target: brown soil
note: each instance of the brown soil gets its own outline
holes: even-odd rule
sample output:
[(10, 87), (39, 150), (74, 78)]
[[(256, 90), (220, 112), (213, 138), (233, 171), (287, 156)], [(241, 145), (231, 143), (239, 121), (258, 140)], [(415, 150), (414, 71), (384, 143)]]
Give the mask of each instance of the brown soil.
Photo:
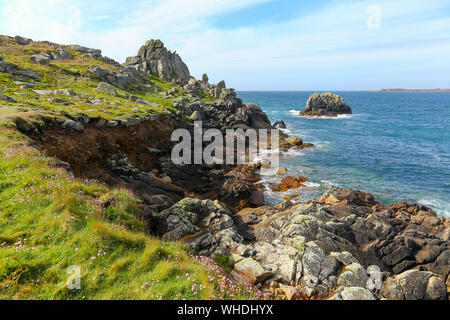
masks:
[[(173, 145), (171, 138), (172, 132), (178, 128), (186, 128), (188, 124), (178, 121), (160, 118), (156, 121), (149, 121), (133, 127), (99, 128), (94, 125), (89, 125), (84, 132), (76, 132), (56, 126), (49, 125), (37, 135), (31, 137), (48, 156), (55, 157), (61, 161), (67, 162), (76, 177), (100, 181), (112, 186), (122, 186), (133, 191), (135, 195), (141, 199), (155, 211), (160, 211), (169, 207), (180, 200), (187, 194), (191, 194), (198, 198), (220, 199), (230, 208), (236, 212), (246, 207), (253, 207), (258, 206), (262, 203), (252, 203), (252, 197), (263, 203), (263, 197), (258, 198), (253, 192), (253, 181), (260, 180), (254, 169), (243, 165), (236, 168), (246, 176), (246, 181), (232, 180), (228, 181), (223, 177), (213, 182), (209, 177), (210, 168), (199, 166), (198, 170), (184, 174), (188, 180), (181, 184), (177, 173), (171, 175), (172, 183), (167, 183), (152, 174), (148, 176), (146, 181), (142, 181), (123, 179), (107, 167), (108, 161), (113, 155), (120, 153), (126, 156), (133, 166), (144, 172), (162, 173), (159, 157), (170, 155)], [(224, 190), (223, 185), (225, 181), (230, 182), (230, 190)], [(228, 171), (232, 168), (220, 167), (219, 171)], [(162, 153), (155, 153), (154, 149), (160, 150)], [(237, 184), (235, 191), (233, 183)]]
[(159, 154), (151, 153), (148, 148), (157, 149), (167, 153), (171, 148), (171, 133), (176, 128), (177, 124), (170, 120), (160, 119), (156, 122), (146, 122), (134, 127), (100, 128), (89, 125), (83, 133), (69, 131), (59, 127), (45, 129), (45, 136), (36, 141), (43, 149), (47, 155), (55, 157), (62, 161), (69, 163), (73, 172), (77, 177), (100, 180), (110, 184), (115, 181), (105, 168), (105, 161), (112, 155), (119, 153), (126, 155), (134, 166), (145, 172), (159, 169), (158, 160)]

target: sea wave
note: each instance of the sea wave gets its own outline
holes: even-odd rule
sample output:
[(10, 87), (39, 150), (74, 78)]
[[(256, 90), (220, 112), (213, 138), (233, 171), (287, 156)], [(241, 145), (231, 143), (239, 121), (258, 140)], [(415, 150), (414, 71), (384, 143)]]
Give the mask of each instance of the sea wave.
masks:
[[(419, 99), (414, 95), (376, 95), (365, 93), (345, 93), (345, 100), (354, 108), (355, 114), (336, 117), (302, 119), (299, 115), (302, 103), (308, 99), (309, 93), (300, 92), (285, 94), (276, 93), (253, 94), (248, 96), (247, 101), (259, 100), (264, 111), (279, 110), (279, 114), (273, 114), (273, 120), (284, 120), (288, 125), (290, 130), (288, 134), (300, 137), (306, 142), (314, 143), (315, 147), (304, 149), (303, 153), (295, 154), (280, 159), (280, 165), (288, 168), (288, 174), (275, 177), (279, 179), (287, 175), (296, 176), (305, 176), (322, 186), (318, 188), (305, 188), (300, 191), (305, 198), (321, 193), (330, 188), (341, 187), (363, 190), (373, 194), (378, 200), (388, 204), (406, 200), (420, 203), (434, 209), (441, 216), (450, 217), (450, 199), (447, 195), (449, 186), (445, 178), (448, 174), (449, 152), (449, 145), (445, 139), (446, 131), (445, 123), (439, 120), (449, 116), (448, 97), (433, 93), (426, 99)], [(414, 176), (422, 182), (418, 184), (410, 184), (410, 176)], [(314, 168), (313, 172), (302, 171), (298, 165)], [(279, 194), (268, 193), (271, 199), (279, 198)], [(277, 101), (275, 109), (273, 101)]]
[(315, 169), (313, 168), (302, 166), (297, 166), (293, 168), (293, 169), (297, 170), (302, 173), (310, 173), (314, 172)]
[(440, 201), (442, 200), (434, 199), (424, 198), (417, 201), (417, 203), (421, 205), (426, 206), (432, 209), (440, 216), (450, 217), (450, 203), (444, 203)]
[(287, 151), (283, 153), (283, 156), (288, 157), (297, 157), (302, 155), (303, 153), (304, 155), (304, 150), (302, 150), (291, 148), (293, 149), (288, 149)]
[[(354, 114), (340, 114), (342, 115), (338, 115), (335, 117), (325, 116), (317, 117), (313, 117), (299, 116), (299, 117), (307, 119), (326, 119), (335, 120), (350, 119), (358, 115)], [(290, 112), (293, 110), (289, 111)]]
[(340, 185), (334, 182), (327, 180), (321, 180), (321, 183), (327, 186), (335, 188), (333, 187), (340, 187)]
[(317, 188), (321, 186), (321, 184), (313, 182), (307, 181), (303, 183), (305, 184), (304, 185), (310, 188)]
[(355, 118), (353, 117), (364, 115), (362, 114), (342, 114), (335, 116), (337, 117), (325, 116), (317, 117), (301, 116), (299, 115), (301, 111), (302, 110), (296, 110), (292, 109), (288, 111), (289, 114), (297, 116), (301, 118), (310, 119), (328, 119), (333, 120), (348, 119)]

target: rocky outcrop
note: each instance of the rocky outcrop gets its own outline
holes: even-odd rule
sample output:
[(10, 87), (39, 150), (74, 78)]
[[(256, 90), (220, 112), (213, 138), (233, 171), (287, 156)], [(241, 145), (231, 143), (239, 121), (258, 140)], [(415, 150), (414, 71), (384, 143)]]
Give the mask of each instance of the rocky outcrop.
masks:
[(310, 143), (304, 143), (302, 139), (295, 136), (288, 137), (288, 136), (282, 133), (280, 133), (280, 137), (279, 146), (280, 150), (284, 152), (288, 151), (290, 149), (295, 149), (299, 150), (307, 148), (314, 147), (314, 145)]
[(236, 230), (235, 225), (232, 218), (232, 214), (224, 205), (217, 201), (207, 200), (203, 200), (192, 198), (185, 198), (170, 208), (155, 215), (153, 221), (158, 221), (159, 225), (158, 229), (164, 239), (171, 240), (183, 240), (193, 249), (198, 253), (211, 255), (215, 253), (227, 252), (230, 248), (230, 245), (234, 245), (238, 243), (243, 243), (243, 239)]
[[(102, 51), (98, 49), (89, 48), (78, 45), (69, 45), (68, 48), (83, 53), (82, 58), (92, 58), (106, 63), (115, 66), (120, 67), (120, 64), (114, 60), (110, 58), (103, 56), (102, 55)], [(69, 54), (64, 52), (66, 50), (62, 47), (58, 48), (57, 47), (57, 51), (56, 55), (51, 54), (54, 55), (54, 59), (58, 59), (58, 57), (64, 59), (70, 59)]]
[(244, 122), (248, 124), (250, 128), (259, 129), (270, 129), (271, 127), (270, 122), (267, 116), (258, 105), (253, 103), (250, 103), (243, 107), (238, 110), (239, 114), (238, 115)]
[(50, 63), (50, 59), (51, 59), (50, 55), (49, 55), (45, 53), (40, 53), (42, 54), (36, 54), (31, 56), (30, 60), (34, 63), (44, 65), (49, 65)]
[(359, 287), (345, 287), (337, 293), (333, 295), (330, 299), (331, 300), (349, 300), (353, 301), (364, 300), (377, 300), (372, 292), (367, 289)]
[(4, 61), (4, 58), (0, 56), (0, 72), (12, 74), (14, 73), (12, 72), (18, 68), (17, 65), (10, 63), (6, 63), (8, 62)]
[(127, 58), (124, 65), (128, 66), (147, 73), (155, 75), (166, 80), (176, 82), (174, 83), (186, 84), (191, 78), (189, 70), (187, 66), (176, 52), (171, 52), (166, 48), (161, 40), (149, 40), (140, 49), (137, 56)]
[(444, 280), (431, 272), (416, 270), (409, 270), (395, 276), (389, 277), (383, 285), (381, 292), (383, 296), (390, 300), (443, 300), (447, 298), (447, 289)]
[(97, 90), (98, 90), (104, 93), (110, 94), (114, 96), (117, 96), (118, 94), (114, 87), (109, 84), (102, 82), (98, 84)]
[(329, 190), (319, 197), (316, 201), (323, 202), (329, 204), (343, 203), (349, 205), (365, 207), (370, 207), (379, 204), (374, 198), (371, 194), (365, 192), (349, 189), (335, 188)]
[(26, 38), (19, 36), (15, 36), (14, 39), (17, 43), (17, 44), (22, 45), (30, 45), (28, 44), (32, 43), (32, 39)]
[(180, 98), (174, 100), (174, 107), (182, 113), (191, 117), (196, 111), (196, 118), (202, 120), (205, 128), (216, 128), (224, 132), (227, 129), (271, 129), (271, 125), (267, 116), (258, 105), (252, 103), (244, 105), (240, 99), (236, 98), (236, 94), (234, 90), (224, 99), (220, 99), (210, 103), (206, 103), (193, 94), (191, 98)]
[(237, 271), (241, 272), (256, 282), (260, 283), (265, 281), (269, 279), (275, 275), (271, 272), (267, 272), (262, 268), (260, 264), (251, 258), (244, 258), (236, 263), (235, 268)]
[(329, 116), (334, 117), (340, 114), (352, 114), (352, 111), (350, 107), (344, 103), (344, 99), (336, 94), (332, 93), (315, 93), (310, 96), (308, 100), (305, 108), (300, 112), (300, 116), (314, 117)]
[[(449, 264), (450, 242), (446, 236), (450, 227), (449, 219), (440, 218), (430, 209), (410, 203), (402, 203), (389, 206), (376, 202), (370, 194), (353, 190), (336, 188), (329, 191), (317, 200), (289, 207), (263, 207), (256, 209), (246, 209), (237, 214), (241, 222), (249, 226), (256, 240), (251, 243), (241, 242), (229, 243), (223, 248), (238, 265), (238, 269), (264, 284), (262, 289), (276, 292), (269, 283), (276, 281), (286, 286), (282, 291), (298, 298), (330, 298), (335, 300), (410, 299), (448, 299), (447, 285), (449, 274)], [(244, 229), (235, 223), (235, 228), (242, 237)], [(269, 274), (273, 276), (264, 280), (260, 276)], [(258, 273), (259, 280), (253, 276)]]
[(8, 102), (13, 102), (11, 103), (15, 102), (14, 98), (11, 97), (7, 95), (5, 95), (1, 93), (0, 94), (0, 100)]
[(273, 124), (273, 128), (278, 129), (285, 129), (287, 128), (285, 122), (282, 120), (278, 121), (277, 121)]
[(109, 70), (103, 69), (98, 66), (93, 66), (88, 69), (88, 75), (91, 77), (112, 85), (122, 89), (131, 84), (141, 84), (140, 88), (146, 91), (154, 91), (155, 89), (146, 78), (146, 75), (133, 68), (127, 67), (119, 67), (118, 72), (114, 72)]
[[(137, 56), (128, 58), (124, 64), (125, 68), (121, 73), (129, 73), (132, 68), (137, 73), (151, 74), (182, 85), (183, 92), (176, 88), (160, 93), (164, 97), (169, 98), (181, 93), (186, 93), (188, 97), (175, 99), (173, 106), (183, 114), (189, 116), (193, 120), (198, 121), (203, 120), (205, 128), (217, 128), (222, 130), (239, 128), (270, 129), (271, 125), (267, 116), (257, 104), (244, 105), (241, 99), (237, 98), (235, 90), (227, 87), (224, 81), (220, 81), (217, 85), (210, 84), (208, 76), (204, 74), (201, 80), (196, 80), (191, 76), (187, 67), (179, 55), (166, 49), (160, 40), (149, 40), (139, 51)], [(98, 68), (91, 70), (92, 74), (103, 81), (116, 85), (118, 81), (107, 71)], [(215, 99), (215, 101), (208, 103), (202, 100), (206, 95)], [(132, 78), (137, 76), (132, 74)]]
[(96, 56), (100, 56), (101, 54), (101, 50), (97, 49), (94, 49), (85, 47), (78, 45), (69, 45), (69, 49), (70, 48), (76, 51), (87, 54), (92, 54)]
[(294, 189), (306, 186), (303, 183), (309, 180), (305, 177), (299, 177), (295, 178), (291, 176), (287, 177), (283, 178), (279, 184), (270, 187), (272, 191), (276, 191), (283, 192), (287, 191), (290, 189)]

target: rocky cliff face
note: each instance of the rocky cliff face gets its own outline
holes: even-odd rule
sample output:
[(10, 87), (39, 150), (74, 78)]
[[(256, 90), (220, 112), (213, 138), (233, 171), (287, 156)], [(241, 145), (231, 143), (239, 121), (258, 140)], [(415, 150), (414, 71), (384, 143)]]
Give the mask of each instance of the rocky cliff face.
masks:
[(187, 66), (176, 52), (171, 52), (166, 48), (161, 40), (153, 40), (153, 39), (146, 42), (146, 44), (140, 48), (136, 57), (130, 57), (126, 59), (125, 65), (150, 74), (155, 75), (166, 80), (181, 84), (187, 83), (192, 77)]
[(321, 116), (336, 116), (340, 114), (352, 114), (352, 111), (350, 107), (344, 103), (344, 99), (341, 97), (333, 93), (315, 93), (310, 96), (308, 100), (305, 108), (300, 112), (300, 116), (320, 117)]

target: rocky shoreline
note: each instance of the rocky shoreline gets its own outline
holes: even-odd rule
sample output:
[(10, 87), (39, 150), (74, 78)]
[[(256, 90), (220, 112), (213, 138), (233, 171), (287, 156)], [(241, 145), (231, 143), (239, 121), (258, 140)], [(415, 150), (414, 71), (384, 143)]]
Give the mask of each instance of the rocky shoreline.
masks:
[[(142, 117), (125, 117), (110, 119), (85, 115), (40, 116), (38, 124), (18, 117), (15, 121), (17, 128), (31, 138), (36, 148), (57, 159), (54, 163), (76, 177), (100, 180), (112, 186), (123, 186), (133, 192), (141, 201), (148, 232), (165, 240), (185, 242), (196, 254), (213, 257), (219, 254), (227, 257), (234, 268), (230, 275), (236, 282), (242, 273), (253, 280), (258, 289), (274, 299), (307, 299), (360, 300), (391, 299), (399, 300), (422, 299), (444, 300), (449, 298), (450, 284), (450, 218), (439, 217), (430, 208), (407, 202), (390, 205), (379, 203), (368, 193), (347, 189), (331, 189), (316, 200), (295, 204), (289, 201), (275, 206), (265, 206), (263, 189), (258, 172), (263, 164), (231, 166), (207, 165), (175, 165), (170, 159), (170, 134), (176, 128), (192, 129), (192, 120), (201, 120), (206, 129), (269, 129), (273, 127), (264, 111), (256, 104), (246, 104), (222, 81), (215, 85), (210, 84), (206, 74), (199, 81), (190, 76), (188, 68), (178, 55), (167, 50), (160, 40), (150, 40), (142, 47), (136, 57), (130, 57), (123, 66), (104, 56), (97, 50), (76, 46), (70, 48), (120, 68), (118, 72), (91, 66), (86, 77), (100, 82), (97, 90), (112, 96), (119, 95), (118, 90), (132, 84), (142, 90), (173, 98), (173, 107), (160, 114), (150, 113)], [(150, 74), (178, 84), (179, 88), (158, 91), (145, 79)], [(281, 134), (280, 149), (312, 147), (301, 139)], [(334, 98), (333, 111), (312, 111), (319, 116), (352, 111), (340, 100)], [(300, 187), (307, 177), (290, 178), (274, 190), (283, 190)], [(0, 60), (0, 70), (17, 76), (18, 67)], [(47, 65), (54, 57), (41, 54), (30, 59), (34, 64)], [(80, 92), (65, 91), (56, 93), (97, 103)], [(146, 100), (128, 94), (122, 98), (142, 105), (149, 104)], [(65, 58), (69, 58), (62, 46), (57, 52)], [(31, 40), (20, 38), (14, 41), (29, 44)]]

